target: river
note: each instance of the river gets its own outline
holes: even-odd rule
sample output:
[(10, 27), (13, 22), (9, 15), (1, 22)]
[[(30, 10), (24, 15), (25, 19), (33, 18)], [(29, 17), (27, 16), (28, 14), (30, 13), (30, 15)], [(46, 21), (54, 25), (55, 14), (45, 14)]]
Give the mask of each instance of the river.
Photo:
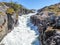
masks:
[(33, 25), (30, 21), (30, 16), (36, 14), (34, 13), (30, 13), (30, 14), (19, 16), (18, 22), (19, 22), (18, 26), (16, 27), (14, 27), (14, 28), (11, 32), (7, 34), (1, 42), (2, 43), (5, 45), (39, 45), (39, 41), (38, 38), (39, 34), (36, 26)]

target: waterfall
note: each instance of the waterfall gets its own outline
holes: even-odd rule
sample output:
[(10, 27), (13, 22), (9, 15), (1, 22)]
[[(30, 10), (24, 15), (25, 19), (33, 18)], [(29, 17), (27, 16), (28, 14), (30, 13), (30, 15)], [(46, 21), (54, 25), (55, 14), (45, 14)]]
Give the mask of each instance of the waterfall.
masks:
[[(30, 16), (35, 14), (36, 13), (32, 13), (30, 14), (19, 16), (18, 23), (19, 21), (19, 25), (16, 27), (14, 27), (14, 28), (11, 32), (7, 34), (1, 42), (2, 43), (5, 45), (39, 45), (39, 43), (38, 38), (37, 40), (38, 34), (37, 27), (30, 23)], [(37, 33), (36, 34), (36, 32), (37, 32)]]

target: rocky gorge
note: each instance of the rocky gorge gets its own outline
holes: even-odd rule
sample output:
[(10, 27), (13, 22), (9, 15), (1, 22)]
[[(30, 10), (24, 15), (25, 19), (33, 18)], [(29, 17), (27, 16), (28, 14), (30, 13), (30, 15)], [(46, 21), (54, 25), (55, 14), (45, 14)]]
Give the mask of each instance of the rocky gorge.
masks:
[(43, 8), (38, 10), (37, 13), (34, 13), (33, 11), (26, 8), (21, 5), (13, 3), (14, 2), (9, 3), (5, 2), (1, 2), (3, 3), (0, 3), (0, 40), (1, 44), (0, 45), (60, 45), (60, 3), (53, 5), (47, 6)]

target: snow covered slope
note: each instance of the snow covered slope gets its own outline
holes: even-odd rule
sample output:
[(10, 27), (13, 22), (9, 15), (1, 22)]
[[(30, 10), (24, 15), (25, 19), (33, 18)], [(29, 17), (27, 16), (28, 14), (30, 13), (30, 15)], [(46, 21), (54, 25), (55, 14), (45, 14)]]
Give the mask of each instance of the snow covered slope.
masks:
[[(5, 38), (1, 41), (1, 43), (5, 44), (5, 45), (39, 45), (39, 41), (37, 40), (38, 34), (37, 34), (38, 32), (36, 30), (37, 30), (37, 27), (30, 23), (29, 19), (30, 19), (30, 16), (34, 14), (22, 15), (22, 16), (19, 16), (19, 24), (18, 27), (14, 27), (14, 29), (9, 34), (7, 34), (7, 36), (5, 36)], [(29, 26), (28, 26), (29, 25)], [(37, 33), (36, 33), (37, 32)]]

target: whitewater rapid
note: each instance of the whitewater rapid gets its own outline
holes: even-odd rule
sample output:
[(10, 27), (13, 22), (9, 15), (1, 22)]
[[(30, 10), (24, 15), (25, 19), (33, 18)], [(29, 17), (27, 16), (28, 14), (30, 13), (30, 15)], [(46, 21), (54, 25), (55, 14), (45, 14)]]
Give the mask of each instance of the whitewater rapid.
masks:
[(18, 23), (19, 21), (19, 25), (16, 27), (14, 27), (14, 28), (11, 32), (7, 34), (1, 42), (2, 43), (6, 45), (39, 45), (39, 43), (38, 38), (37, 40), (38, 34), (37, 27), (30, 23), (30, 16), (34, 14), (33, 13), (31, 14), (19, 16)]

